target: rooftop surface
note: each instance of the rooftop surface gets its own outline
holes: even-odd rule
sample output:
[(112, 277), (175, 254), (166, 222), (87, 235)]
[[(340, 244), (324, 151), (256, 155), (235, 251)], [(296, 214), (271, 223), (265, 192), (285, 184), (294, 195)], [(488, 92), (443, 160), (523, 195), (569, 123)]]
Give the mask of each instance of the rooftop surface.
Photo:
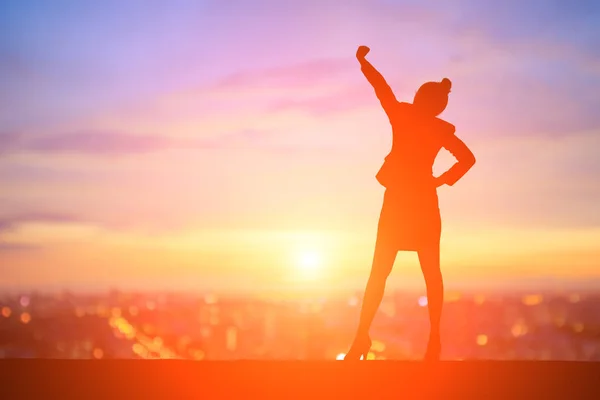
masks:
[(0, 361), (2, 368), (0, 398), (131, 398), (226, 398), (230, 399), (263, 398), (287, 399), (291, 398), (334, 399), (359, 398), (472, 398), (483, 399), (494, 398), (559, 399), (600, 398), (600, 363), (584, 362), (532, 361), (443, 361), (431, 364), (402, 361), (362, 361), (354, 362), (332, 361), (190, 361), (168, 360), (66, 360), (16, 359)]

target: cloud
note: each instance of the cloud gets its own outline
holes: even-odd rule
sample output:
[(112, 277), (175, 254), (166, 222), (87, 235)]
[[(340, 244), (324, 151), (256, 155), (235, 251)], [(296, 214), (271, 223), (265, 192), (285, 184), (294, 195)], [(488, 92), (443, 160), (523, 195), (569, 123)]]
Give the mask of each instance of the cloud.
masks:
[(38, 137), (30, 141), (26, 146), (27, 150), (45, 153), (62, 153), (69, 152), (91, 154), (102, 154), (111, 155), (127, 153), (142, 153), (152, 151), (163, 150), (172, 147), (177, 144), (175, 140), (162, 136), (136, 135), (118, 132), (84, 132), (82, 133), (69, 133), (47, 136)]
[(0, 216), (0, 232), (7, 231), (17, 228), (20, 225), (27, 223), (72, 223), (81, 222), (81, 218), (77, 217), (73, 215), (56, 213), (33, 212), (31, 213), (25, 213), (9, 216)]
[(0, 242), (0, 253), (11, 252), (24, 251), (28, 251), (39, 250), (43, 248), (41, 245), (24, 243), (8, 243)]
[(338, 80), (341, 74), (350, 72), (354, 72), (356, 62), (350, 57), (345, 58), (334, 58), (313, 60), (295, 64), (252, 70), (241, 71), (230, 75), (220, 80), (213, 88), (219, 90), (223, 89), (238, 90), (248, 87), (274, 87), (279, 88), (286, 87), (303, 88), (320, 84), (324, 82)]
[(528, 2), (506, 1), (494, 6), (474, 0), (460, 0), (464, 5), (461, 15), (457, 20), (457, 24), (476, 28), (486, 35), (489, 42), (494, 44), (515, 45), (525, 42), (537, 41), (561, 46), (565, 45), (580, 51), (600, 55), (598, 49), (597, 20), (600, 13), (600, 6), (594, 2), (589, 1), (576, 3), (550, 2)]
[(9, 153), (18, 149), (21, 143), (22, 135), (15, 132), (0, 132), (0, 155), (4, 154)]
[(165, 151), (171, 149), (209, 149), (259, 145), (268, 134), (265, 132), (245, 130), (220, 135), (213, 138), (203, 139), (170, 137), (163, 135), (142, 135), (125, 132), (87, 132), (69, 133), (28, 136), (12, 134), (3, 135), (2, 147), (0, 147), (0, 154), (23, 152), (29, 152), (45, 154), (77, 154), (101, 156), (108, 156), (129, 155)]
[[(179, 119), (189, 119), (205, 121), (234, 118), (238, 120), (249, 115), (264, 115), (285, 108), (285, 101), (297, 101), (301, 103), (312, 97), (330, 95), (352, 84), (356, 79), (359, 69), (353, 57), (342, 57), (340, 58), (325, 58), (308, 60), (275, 66), (271, 65), (253, 68), (244, 68), (218, 79), (214, 82), (202, 84), (191, 89), (177, 90), (159, 97), (146, 107), (141, 106), (134, 111), (139, 118), (146, 119), (161, 116), (170, 120)], [(272, 103), (281, 103), (281, 107), (273, 107)]]
[[(40, 135), (35, 136), (13, 135), (5, 135), (8, 139), (0, 150), (0, 155), (19, 153), (54, 154), (71, 154), (102, 157), (124, 156), (162, 152), (173, 149), (182, 150), (247, 149), (265, 150), (279, 152), (301, 151), (308, 146), (300, 146), (296, 149), (278, 142), (277, 139), (282, 137), (271, 130), (261, 130), (245, 129), (224, 133), (206, 138), (193, 138), (171, 137), (163, 135), (142, 135), (125, 132), (87, 132)], [(283, 103), (274, 105), (274, 109), (287, 109), (297, 106), (306, 108), (315, 112), (319, 111), (324, 112), (330, 111), (324, 106), (328, 99), (316, 99), (314, 103), (309, 102), (294, 104)], [(343, 103), (342, 107), (352, 106), (352, 103)], [(310, 150), (316, 150), (314, 146), (310, 145)]]
[(189, 146), (196, 149), (213, 149), (224, 148), (249, 147), (254, 147), (264, 145), (270, 136), (270, 132), (251, 130), (241, 130), (241, 131), (225, 133), (209, 139), (192, 140), (188, 141)]
[(378, 107), (379, 104), (372, 88), (365, 81), (364, 85), (358, 85), (344, 89), (332, 91), (321, 95), (295, 99), (296, 98), (290, 98), (274, 100), (269, 107), (269, 112), (279, 112), (291, 110), (298, 110), (319, 116), (328, 116), (339, 113), (358, 109), (364, 107)]
[(1, 135), (0, 154), (23, 152), (46, 153), (72, 153), (106, 155), (112, 155), (128, 153), (140, 153), (165, 149), (171, 147), (175, 144), (173, 140), (159, 136), (147, 136), (118, 132), (79, 132), (75, 133), (67, 133), (40, 135), (30, 135), (14, 133), (5, 133)]

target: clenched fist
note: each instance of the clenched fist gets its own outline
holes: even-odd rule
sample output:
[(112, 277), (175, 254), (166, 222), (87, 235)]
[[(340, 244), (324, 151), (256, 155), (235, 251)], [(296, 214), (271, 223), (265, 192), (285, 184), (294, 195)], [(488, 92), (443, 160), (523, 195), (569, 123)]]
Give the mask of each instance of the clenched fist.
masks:
[(370, 49), (369, 47), (362, 45), (358, 47), (356, 54), (356, 56), (359, 60), (364, 59), (365, 56), (369, 53)]

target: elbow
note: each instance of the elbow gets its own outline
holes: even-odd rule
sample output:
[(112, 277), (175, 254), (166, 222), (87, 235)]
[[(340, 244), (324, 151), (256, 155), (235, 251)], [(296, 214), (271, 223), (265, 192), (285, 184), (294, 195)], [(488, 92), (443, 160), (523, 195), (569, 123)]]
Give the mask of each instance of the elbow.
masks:
[(464, 161), (465, 165), (468, 166), (468, 169), (472, 168), (475, 164), (476, 163), (476, 159), (474, 155), (471, 153)]
[(457, 164), (458, 168), (462, 170), (462, 174), (466, 173), (468, 171), (475, 165), (476, 161), (475, 157), (471, 155), (464, 157), (460, 158)]

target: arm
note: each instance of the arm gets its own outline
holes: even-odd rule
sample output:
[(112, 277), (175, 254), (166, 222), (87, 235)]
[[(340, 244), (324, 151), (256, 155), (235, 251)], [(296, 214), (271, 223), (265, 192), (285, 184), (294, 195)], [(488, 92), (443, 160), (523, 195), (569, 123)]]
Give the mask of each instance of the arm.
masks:
[(465, 143), (453, 134), (447, 135), (447, 137), (443, 146), (458, 160), (455, 164), (443, 174), (436, 178), (438, 187), (445, 184), (452, 186), (459, 180), (472, 168), (476, 161), (474, 156), (470, 149), (466, 145)]
[(367, 46), (360, 46), (357, 51), (356, 56), (361, 66), (361, 71), (375, 90), (376, 95), (385, 111), (389, 116), (393, 107), (397, 102), (396, 98), (392, 90), (383, 77), (373, 66), (370, 62), (365, 59), (365, 57), (370, 50)]

